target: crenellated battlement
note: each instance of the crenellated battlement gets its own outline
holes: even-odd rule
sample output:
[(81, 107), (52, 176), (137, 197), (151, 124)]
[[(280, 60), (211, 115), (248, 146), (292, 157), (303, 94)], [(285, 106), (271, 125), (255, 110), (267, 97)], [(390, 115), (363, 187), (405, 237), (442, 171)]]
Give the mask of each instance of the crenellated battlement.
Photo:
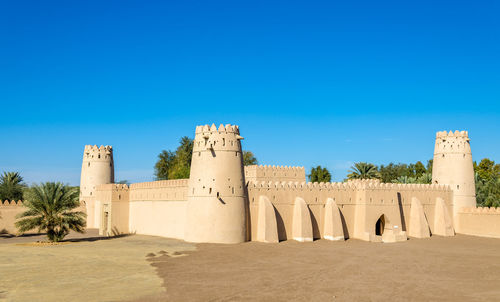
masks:
[(105, 160), (112, 160), (113, 156), (113, 154), (112, 156), (113, 150), (112, 146), (107, 145), (105, 146), (101, 145), (99, 148), (97, 145), (85, 145), (84, 151), (83, 158), (84, 161)]
[(13, 201), (6, 200), (2, 202), (0, 199), (0, 207), (17, 207), (24, 206), (24, 205), (22, 200), (15, 201), (11, 200)]
[(463, 213), (480, 214), (491, 214), (500, 215), (500, 207), (497, 208), (493, 207), (464, 207), (459, 210), (459, 213)]
[(298, 167), (262, 165), (254, 165), (250, 166), (245, 166), (244, 168), (245, 176), (246, 180), (259, 181), (289, 181), (306, 182), (305, 171), (304, 167)]
[(469, 141), (468, 132), (466, 131), (460, 131), (456, 130), (455, 132), (449, 131), (450, 132), (445, 131), (441, 131), (436, 133), (436, 138), (435, 149), (434, 154), (457, 153), (463, 153), (470, 154), (471, 152)]
[(129, 186), (126, 184), (102, 184), (96, 186), (96, 190), (99, 191), (109, 190), (112, 191), (129, 191)]
[(213, 123), (210, 127), (207, 125), (197, 127), (194, 142), (193, 151), (195, 155), (197, 151), (199, 156), (201, 156), (201, 152), (232, 151), (239, 153), (241, 157), (241, 140), (244, 138), (239, 135), (239, 126), (227, 124), (225, 126), (221, 124), (218, 129)]
[(346, 181), (349, 183), (364, 184), (379, 184), (381, 183), (380, 179), (350, 179)]
[(448, 185), (438, 184), (401, 184), (376, 182), (360, 181), (336, 182), (329, 183), (307, 182), (309, 183), (304, 182), (270, 181), (248, 181), (246, 186), (250, 189), (268, 189), (285, 190), (289, 189), (294, 190), (348, 190), (358, 190), (362, 189), (377, 190), (420, 191), (449, 191), (451, 190)]
[(130, 189), (132, 190), (136, 189), (151, 188), (156, 188), (177, 187), (187, 187), (189, 179), (176, 179), (174, 180), (163, 180), (150, 182), (136, 183), (130, 185)]
[(230, 133), (239, 134), (239, 128), (237, 125), (225, 124), (227, 125), (219, 124), (221, 125), (217, 128), (215, 124), (210, 125), (212, 126), (206, 125), (201, 125), (196, 127), (196, 129), (195, 134), (214, 133)]
[(440, 131), (436, 133), (436, 138), (455, 137), (463, 137), (468, 138), (468, 131), (463, 131), (455, 130), (455, 132), (449, 131)]

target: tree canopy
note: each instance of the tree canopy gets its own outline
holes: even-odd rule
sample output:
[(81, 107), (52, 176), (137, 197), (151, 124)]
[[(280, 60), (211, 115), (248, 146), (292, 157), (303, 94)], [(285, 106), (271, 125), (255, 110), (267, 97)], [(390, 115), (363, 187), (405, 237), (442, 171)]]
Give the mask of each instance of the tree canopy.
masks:
[(478, 165), (475, 161), (474, 164), (475, 177), (476, 191), (476, 196), (477, 204), (481, 206), (494, 207), (500, 207), (500, 164), (495, 164), (495, 162), (487, 158), (483, 158)]
[[(377, 167), (376, 165), (369, 163), (356, 163), (349, 172), (348, 179), (363, 178), (377, 178), (384, 182), (401, 183), (412, 184), (410, 183), (430, 184), (432, 181), (432, 169), (433, 159), (427, 161), (425, 166), (419, 161), (414, 164), (409, 164), (399, 163), (397, 164), (391, 163)], [(500, 207), (500, 165), (487, 158), (483, 158), (479, 163), (474, 162), (474, 166), (477, 204), (480, 206), (495, 207)]]
[(327, 168), (324, 168), (318, 165), (317, 167), (312, 167), (311, 170), (310, 174), (308, 175), (311, 182), (331, 182), (331, 175)]
[(79, 198), (79, 190), (60, 183), (49, 182), (31, 187), (27, 192), (27, 197), (24, 204), (28, 209), (17, 216), (18, 219), (15, 224), (21, 234), (34, 229), (47, 232), (47, 236), (50, 241), (56, 242), (61, 240), (72, 230), (83, 233), (85, 228), (85, 213), (74, 210), (80, 205)]
[(250, 151), (243, 151), (243, 165), (245, 166), (254, 165), (258, 165), (258, 162), (256, 158), (252, 152)]
[[(193, 140), (186, 136), (185, 136), (180, 139), (179, 145), (175, 151), (163, 150), (158, 156), (158, 160), (155, 165), (155, 176), (157, 180), (176, 179), (185, 179), (189, 178), (190, 173), (191, 159), (193, 151)], [(255, 165), (259, 163), (253, 153), (249, 151), (243, 151), (243, 165)]]
[(0, 177), (0, 201), (8, 200), (12, 201), (13, 200), (17, 201), (23, 199), (23, 190), (25, 189), (25, 185), (21, 176), (18, 172), (4, 172)]
[(370, 163), (362, 162), (358, 162), (353, 165), (348, 172), (351, 172), (347, 175), (348, 179), (369, 179), (380, 178), (380, 173), (379, 173), (376, 165)]

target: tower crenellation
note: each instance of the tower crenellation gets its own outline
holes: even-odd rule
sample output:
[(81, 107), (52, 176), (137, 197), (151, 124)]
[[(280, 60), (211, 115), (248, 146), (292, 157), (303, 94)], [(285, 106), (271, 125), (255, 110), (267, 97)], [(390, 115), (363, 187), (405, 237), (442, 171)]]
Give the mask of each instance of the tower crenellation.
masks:
[(443, 153), (445, 157), (447, 153), (460, 153), (471, 154), (469, 139), (467, 131), (460, 131), (456, 130), (455, 132), (449, 131), (441, 131), (436, 134), (435, 154), (438, 153), (443, 157)]
[(99, 148), (97, 145), (86, 145), (84, 149), (84, 160), (100, 160), (105, 161), (109, 159), (112, 159), (112, 150), (113, 152), (112, 146), (107, 146), (109, 145), (103, 146), (102, 144)]
[[(432, 175), (432, 184), (440, 184), (449, 185), (453, 193), (453, 207), (454, 217), (456, 218), (459, 211), (464, 207), (471, 207), (476, 206), (474, 171), (472, 159), (469, 135), (467, 131), (460, 131), (456, 130), (455, 132), (449, 131), (443, 131), (437, 132), (434, 153)], [(459, 227), (455, 220), (455, 228)]]
[(241, 143), (242, 138), (239, 134), (239, 127), (234, 125), (221, 125), (217, 128), (213, 123), (211, 126), (206, 125), (196, 127), (188, 189), (188, 198), (186, 218), (185, 240), (195, 242), (232, 243), (242, 242), (246, 240), (246, 196)]
[(94, 214), (100, 209), (96, 209), (95, 202), (95, 197), (96, 189), (98, 185), (114, 183), (114, 169), (113, 150), (112, 146), (108, 146), (86, 145), (84, 148), (81, 173), (80, 190), (80, 200), (85, 203), (87, 215), (87, 227), (92, 228), (99, 227), (97, 219), (98, 215)]

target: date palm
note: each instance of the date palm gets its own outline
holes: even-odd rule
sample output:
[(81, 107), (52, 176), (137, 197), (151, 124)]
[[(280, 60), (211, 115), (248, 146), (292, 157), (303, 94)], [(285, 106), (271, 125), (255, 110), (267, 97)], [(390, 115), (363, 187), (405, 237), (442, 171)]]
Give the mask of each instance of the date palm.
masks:
[(78, 232), (83, 233), (85, 228), (85, 213), (75, 210), (79, 205), (79, 193), (77, 189), (68, 186), (61, 183), (48, 182), (31, 187), (27, 195), (28, 195), (24, 204), (28, 210), (18, 215), (16, 225), (20, 233), (36, 229), (40, 232), (45, 231), (49, 240), (53, 242), (61, 241), (71, 230)]
[(4, 172), (0, 177), (0, 201), (8, 200), (13, 201), (11, 200), (17, 201), (23, 199), (23, 190), (25, 186), (23, 182), (23, 178), (21, 176), (18, 172)]
[(379, 178), (379, 173), (377, 168), (374, 164), (363, 162), (358, 162), (360, 163), (355, 163), (348, 172), (351, 172), (347, 175), (348, 179), (368, 179)]

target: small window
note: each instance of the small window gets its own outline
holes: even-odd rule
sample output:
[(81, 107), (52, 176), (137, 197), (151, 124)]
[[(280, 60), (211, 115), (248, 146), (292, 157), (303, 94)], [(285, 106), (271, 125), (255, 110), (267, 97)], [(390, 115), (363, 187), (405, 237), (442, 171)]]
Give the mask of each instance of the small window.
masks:
[(90, 161), (88, 164), (88, 167), (90, 167)]
[(209, 188), (209, 194), (213, 193), (212, 192), (212, 188)]

